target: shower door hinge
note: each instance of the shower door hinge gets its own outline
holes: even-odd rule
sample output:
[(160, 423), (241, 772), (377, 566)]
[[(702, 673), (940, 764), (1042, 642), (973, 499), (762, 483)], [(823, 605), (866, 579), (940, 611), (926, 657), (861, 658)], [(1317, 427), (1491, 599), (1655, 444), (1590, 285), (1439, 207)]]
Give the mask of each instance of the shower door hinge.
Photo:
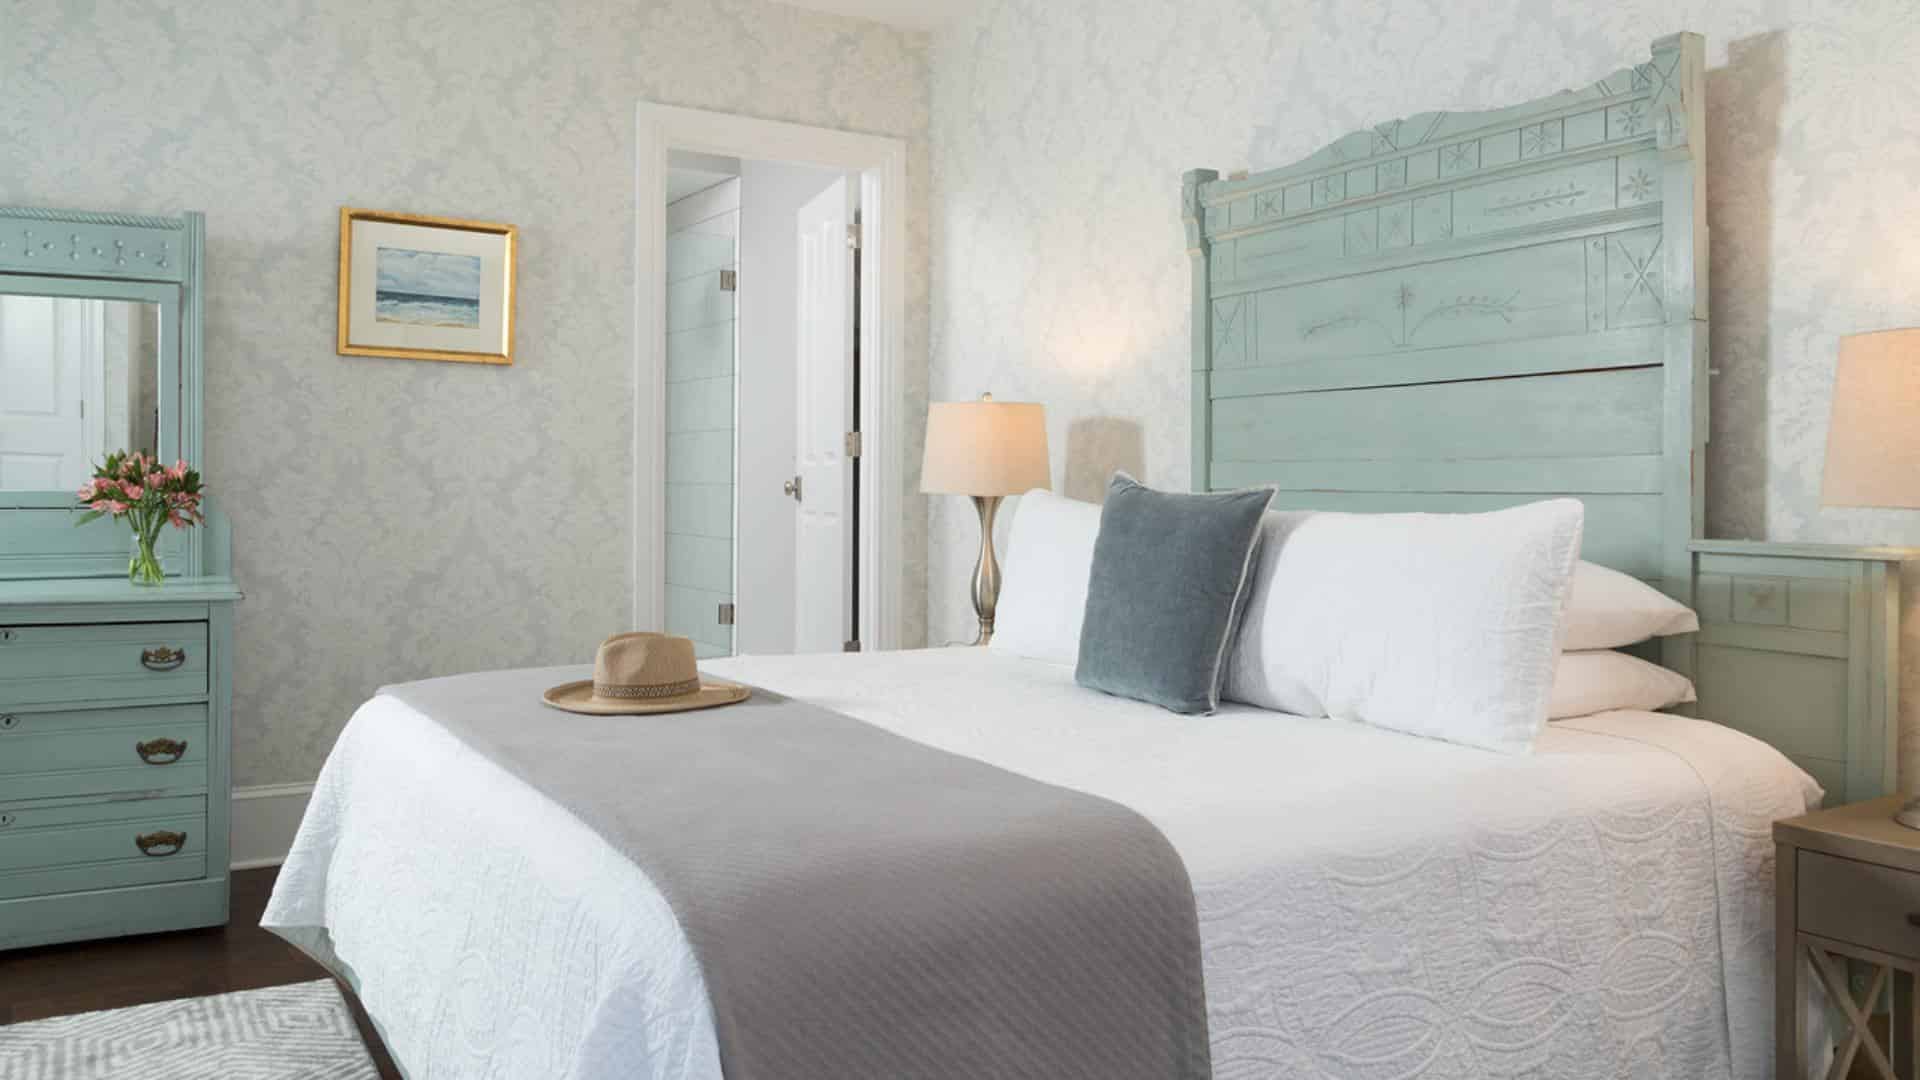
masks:
[(720, 273), (720, 290), (724, 292), (737, 292), (737, 270), (723, 269)]
[(844, 448), (845, 456), (850, 459), (861, 458), (863, 443), (861, 431), (846, 432), (844, 439)]
[(862, 651), (862, 647), (861, 642), (857, 639), (844, 641), (843, 648), (843, 652), (854, 653)]
[(860, 223), (856, 222), (846, 225), (847, 246), (850, 250), (859, 251), (862, 246), (862, 227)]
[(735, 604), (731, 602), (722, 602), (718, 604), (717, 623), (721, 626), (735, 626)]

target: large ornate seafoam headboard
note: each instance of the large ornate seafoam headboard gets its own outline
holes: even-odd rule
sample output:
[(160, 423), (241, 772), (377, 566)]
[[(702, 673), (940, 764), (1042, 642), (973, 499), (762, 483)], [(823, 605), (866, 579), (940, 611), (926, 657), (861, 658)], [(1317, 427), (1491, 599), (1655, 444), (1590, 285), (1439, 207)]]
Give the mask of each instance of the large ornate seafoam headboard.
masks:
[(1698, 466), (1706, 438), (1706, 252), (1703, 195), (1703, 40), (1683, 33), (1655, 41), (1650, 59), (1583, 88), (1505, 109), (1473, 113), (1427, 113), (1352, 134), (1295, 164), (1237, 180), (1199, 169), (1187, 175), (1184, 196), (1193, 269), (1193, 471), (1197, 490), (1276, 484), (1276, 507), (1360, 510), (1483, 510), (1564, 494), (1587, 503), (1586, 557), (1657, 582), (1684, 599), (1690, 587), (1689, 541), (1700, 535), (1704, 506)]
[(1653, 582), (1702, 612), (1703, 633), (1662, 639), (1659, 660), (1698, 681), (1701, 713), (1771, 741), (1818, 777), (1834, 797), (1867, 798), (1894, 785), (1897, 694), (1898, 551), (1703, 541), (1704, 451), (1708, 431), (1703, 39), (1682, 33), (1655, 40), (1650, 58), (1578, 90), (1491, 112), (1421, 114), (1346, 136), (1298, 163), (1225, 181), (1207, 169), (1186, 174), (1183, 205), (1193, 269), (1192, 473), (1198, 491), (1274, 484), (1277, 507), (1364, 511), (1478, 511), (1565, 494), (1586, 503), (1585, 557)]

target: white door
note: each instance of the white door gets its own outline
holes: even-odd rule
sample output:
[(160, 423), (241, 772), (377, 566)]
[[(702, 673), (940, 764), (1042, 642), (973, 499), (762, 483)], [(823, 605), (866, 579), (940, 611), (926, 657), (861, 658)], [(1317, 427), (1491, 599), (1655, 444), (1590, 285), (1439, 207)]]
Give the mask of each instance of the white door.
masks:
[(86, 409), (88, 370), (86, 343), (77, 335), (79, 310), (88, 302), (32, 296), (0, 295), (0, 491), (55, 491), (76, 488), (91, 474)]
[(801, 653), (839, 651), (848, 639), (851, 624), (852, 498), (851, 463), (845, 452), (845, 436), (852, 428), (852, 376), (855, 346), (853, 253), (848, 242), (856, 189), (841, 177), (798, 212), (797, 430), (796, 435), (797, 475), (800, 487), (795, 540), (795, 651)]

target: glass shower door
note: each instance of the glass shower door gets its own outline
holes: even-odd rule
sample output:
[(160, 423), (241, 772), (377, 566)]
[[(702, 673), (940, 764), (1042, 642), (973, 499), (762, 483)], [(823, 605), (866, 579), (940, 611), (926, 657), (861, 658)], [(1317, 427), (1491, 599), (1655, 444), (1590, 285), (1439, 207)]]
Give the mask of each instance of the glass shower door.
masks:
[(667, 631), (690, 638), (702, 659), (734, 653), (733, 616), (735, 569), (735, 458), (736, 296), (740, 181), (736, 178), (683, 198), (668, 207), (666, 294), (666, 537), (665, 603)]

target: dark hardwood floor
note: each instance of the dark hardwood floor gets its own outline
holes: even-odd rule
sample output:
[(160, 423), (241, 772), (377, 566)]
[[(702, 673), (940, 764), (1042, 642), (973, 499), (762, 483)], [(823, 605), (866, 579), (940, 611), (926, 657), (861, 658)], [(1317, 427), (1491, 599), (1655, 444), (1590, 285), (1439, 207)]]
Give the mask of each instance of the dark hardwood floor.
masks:
[[(231, 879), (231, 919), (226, 927), (50, 946), (0, 953), (0, 1024), (328, 978), (324, 969), (258, 925), (278, 871), (270, 868), (235, 872)], [(342, 986), (358, 1027), (384, 1078), (398, 1080), (398, 1074), (358, 1001)]]

